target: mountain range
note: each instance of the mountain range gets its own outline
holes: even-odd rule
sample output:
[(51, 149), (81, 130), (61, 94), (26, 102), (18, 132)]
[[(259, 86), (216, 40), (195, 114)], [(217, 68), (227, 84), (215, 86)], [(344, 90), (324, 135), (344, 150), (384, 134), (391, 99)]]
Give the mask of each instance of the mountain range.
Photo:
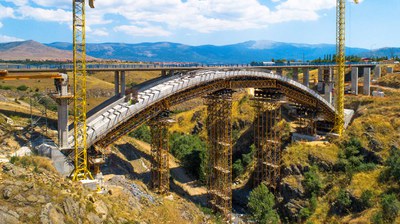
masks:
[[(241, 43), (221, 46), (209, 45), (193, 46), (176, 43), (167, 42), (147, 43), (130, 44), (120, 43), (99, 43), (87, 44), (87, 52), (89, 60), (102, 59), (111, 59), (133, 61), (156, 62), (194, 62), (212, 64), (241, 63), (249, 63), (253, 61), (269, 61), (273, 59), (313, 60), (328, 54), (335, 54), (337, 47), (333, 44), (300, 44), (269, 41), (264, 40), (262, 41), (249, 41)], [(26, 41), (4, 43), (0, 43), (0, 60), (23, 60), (27, 59), (36, 60), (72, 60), (72, 43), (58, 42), (47, 44), (43, 44), (30, 40)], [(400, 55), (400, 48), (385, 48), (373, 50), (358, 48), (346, 48), (347, 54), (360, 56), (362, 57)]]

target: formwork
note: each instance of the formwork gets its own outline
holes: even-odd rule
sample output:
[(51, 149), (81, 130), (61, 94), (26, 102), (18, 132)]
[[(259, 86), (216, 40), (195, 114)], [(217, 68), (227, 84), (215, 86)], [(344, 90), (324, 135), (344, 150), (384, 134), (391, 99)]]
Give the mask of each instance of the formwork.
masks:
[(272, 89), (264, 89), (262, 90), (256, 90), (253, 100), (253, 106), (255, 111), (254, 128), (254, 138), (256, 165), (253, 182), (255, 187), (264, 182), (272, 190), (276, 190), (280, 178), (281, 156), (281, 146), (280, 133), (277, 127), (278, 122), (281, 120), (281, 103), (283, 102), (284, 96), (276, 90)]
[(226, 220), (230, 220), (231, 216), (232, 202), (232, 190), (231, 186), (232, 182), (232, 103), (232, 90), (225, 89), (206, 96), (206, 102), (208, 114), (206, 124), (207, 124), (208, 144), (208, 156), (209, 160), (208, 165), (208, 178), (207, 182), (208, 188), (209, 203), (212, 209), (223, 214)]
[(169, 127), (173, 121), (173, 120), (168, 117), (168, 113), (162, 113), (150, 121), (151, 135), (152, 142), (151, 143), (151, 153), (152, 157), (151, 170), (151, 186), (155, 192), (161, 194), (165, 194), (169, 192), (169, 136)]
[(317, 119), (316, 114), (317, 114), (316, 110), (310, 108), (300, 107), (296, 109), (296, 114), (298, 127), (296, 128), (296, 132), (302, 134), (314, 136), (316, 133), (316, 121)]

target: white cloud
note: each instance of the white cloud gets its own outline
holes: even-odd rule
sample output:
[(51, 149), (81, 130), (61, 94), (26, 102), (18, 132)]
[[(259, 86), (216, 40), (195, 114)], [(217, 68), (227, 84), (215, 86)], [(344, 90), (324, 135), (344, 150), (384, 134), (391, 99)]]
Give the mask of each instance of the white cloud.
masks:
[(10, 7), (4, 7), (1, 3), (0, 6), (0, 19), (5, 18), (13, 18), (14, 16), (14, 9)]
[(72, 17), (71, 13), (67, 11), (60, 9), (48, 9), (38, 8), (27, 6), (23, 6), (19, 8), (18, 7), (18, 12), (21, 16), (21, 18), (31, 18), (39, 21), (43, 21), (62, 22), (71, 23)]
[(0, 35), (0, 42), (11, 42), (18, 41), (22, 41), (24, 40), (16, 37), (15, 37), (3, 35)]
[(1, 27), (2, 29), (3, 25), (0, 21), (0, 29)]
[(123, 26), (118, 26), (114, 28), (114, 31), (121, 32), (123, 32), (129, 35), (134, 36), (150, 37), (153, 36), (169, 36), (172, 34), (161, 27), (141, 27), (133, 25), (121, 25)]
[[(188, 0), (184, 2), (180, 0), (103, 0), (96, 2), (96, 9), (87, 8), (87, 25), (93, 28), (92, 34), (100, 36), (108, 34), (104, 29), (104, 25), (115, 23), (115, 31), (125, 33), (134, 36), (169, 36), (178, 29), (190, 30), (202, 33), (207, 33), (228, 30), (242, 30), (263, 28), (271, 24), (294, 21), (306, 21), (317, 20), (324, 12), (319, 11), (334, 8), (337, 0), (271, 0), (278, 5), (274, 8), (270, 8), (265, 5), (261, 4), (259, 0)], [(14, 4), (19, 6), (14, 9), (19, 18), (26, 19), (34, 19), (40, 21), (51, 21), (72, 24), (72, 0), (29, 0), (37, 5), (34, 8), (27, 0), (13, 0)], [(11, 10), (11, 15), (16, 14)]]
[(103, 29), (102, 28), (98, 29), (92, 30), (91, 31), (90, 33), (96, 36), (109, 36), (109, 33), (105, 30), (107, 29)]

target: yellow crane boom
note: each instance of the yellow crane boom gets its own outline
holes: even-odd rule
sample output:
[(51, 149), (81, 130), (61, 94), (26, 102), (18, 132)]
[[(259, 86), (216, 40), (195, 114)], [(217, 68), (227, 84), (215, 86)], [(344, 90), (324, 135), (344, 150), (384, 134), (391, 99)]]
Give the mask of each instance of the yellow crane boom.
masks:
[[(341, 136), (344, 130), (344, 98), (345, 64), (345, 18), (346, 0), (337, 0), (337, 4), (336, 8), (337, 16), (336, 44), (337, 50), (336, 60), (337, 64), (336, 92), (337, 99), (336, 102), (336, 113), (337, 111), (335, 122), (335, 131)], [(354, 0), (355, 3), (358, 4), (359, 0)]]
[[(75, 168), (72, 175), (73, 180), (93, 179), (93, 178), (88, 168), (87, 147), (87, 143), (86, 106), (87, 105), (86, 98), (86, 56), (86, 39), (85, 30), (86, 26), (85, 21), (85, 6), (86, 0), (73, 0), (73, 68), (74, 104), (74, 162)], [(91, 8), (94, 8), (94, 0), (89, 0), (89, 4)]]

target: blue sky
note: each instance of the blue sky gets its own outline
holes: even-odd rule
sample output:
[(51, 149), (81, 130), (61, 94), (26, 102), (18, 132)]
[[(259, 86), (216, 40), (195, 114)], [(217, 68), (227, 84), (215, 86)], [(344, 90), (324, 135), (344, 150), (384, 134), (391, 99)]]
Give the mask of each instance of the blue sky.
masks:
[[(335, 8), (336, 0), (95, 0), (96, 9), (87, 8), (87, 41), (92, 43), (97, 42), (121, 42), (130, 43), (167, 41), (195, 45), (211, 44), (218, 45), (230, 44), (252, 40), (268, 40), (297, 43), (335, 43)], [(34, 40), (44, 43), (58, 42), (71, 42), (72, 0), (0, 0), (0, 42), (6, 42), (18, 40)], [(400, 0), (363, 0), (360, 4), (356, 5), (349, 0), (347, 6), (347, 46), (372, 49), (383, 47), (400, 47), (400, 31), (397, 27), (400, 19)]]

